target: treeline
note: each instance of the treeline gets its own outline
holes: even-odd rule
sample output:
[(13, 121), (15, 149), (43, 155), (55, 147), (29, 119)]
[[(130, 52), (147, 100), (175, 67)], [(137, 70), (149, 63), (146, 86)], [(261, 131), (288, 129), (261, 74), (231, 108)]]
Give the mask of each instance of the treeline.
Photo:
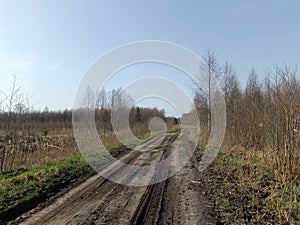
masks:
[[(138, 135), (142, 135), (149, 132), (148, 126), (151, 119), (155, 117), (159, 117), (163, 119), (166, 123), (168, 127), (174, 126), (176, 119), (172, 117), (166, 117), (164, 109), (151, 108), (143, 107), (132, 107), (133, 101), (129, 95), (123, 92), (121, 88), (108, 91), (103, 89), (98, 93), (94, 93), (91, 88), (87, 87), (84, 95), (81, 104), (83, 109), (92, 109), (95, 113), (96, 123), (98, 131), (106, 133), (113, 132), (112, 119), (116, 125), (117, 120), (121, 120), (120, 123), (129, 120), (129, 124), (134, 134)], [(125, 118), (127, 110), (129, 113), (129, 118)], [(96, 102), (95, 105), (92, 103)]]
[[(211, 73), (207, 78), (213, 80), (221, 80), (220, 85), (223, 90), (226, 102), (227, 122), (224, 145), (231, 147), (235, 146), (239, 146), (245, 149), (253, 149), (271, 154), (265, 155), (265, 159), (269, 166), (280, 173), (291, 178), (296, 177), (300, 170), (299, 156), (300, 146), (300, 82), (297, 73), (296, 67), (285, 66), (281, 67), (277, 66), (274, 70), (267, 72), (265, 78), (260, 80), (254, 69), (250, 71), (247, 83), (243, 89), (242, 86), (232, 65), (226, 62), (224, 66), (219, 65), (214, 54), (209, 51), (204, 59), (208, 65)], [(198, 91), (195, 96), (194, 100), (200, 116), (202, 131), (208, 137), (209, 131), (210, 115), (208, 94)], [(206, 138), (201, 144), (205, 145)]]
[[(72, 110), (66, 109), (62, 111), (48, 111), (12, 112), (8, 112), (4, 111), (0, 112), (0, 135), (11, 136), (35, 135), (62, 134), (68, 134), (72, 133)], [(164, 110), (160, 110), (156, 108), (133, 107), (130, 111), (129, 118), (129, 123), (132, 128), (138, 126), (147, 127), (150, 120), (155, 117), (163, 118), (168, 125), (169, 126), (175, 125), (176, 119), (172, 117), (166, 117)], [(96, 108), (95, 111), (95, 119), (98, 131), (107, 133), (113, 132), (113, 127), (111, 121), (111, 109), (107, 108), (100, 109)]]
[[(49, 111), (48, 106), (42, 111), (38, 111), (34, 109), (34, 104), (30, 104), (30, 98), (22, 92), (21, 88), (17, 83), (16, 77), (14, 76), (10, 93), (5, 93), (1, 90), (0, 101), (0, 135), (5, 136), (10, 136), (14, 137), (19, 136), (58, 134), (68, 134), (72, 133), (72, 110), (66, 109), (62, 111)], [(123, 93), (121, 88), (108, 91), (103, 90), (97, 94), (93, 93), (91, 89), (87, 88), (85, 95), (82, 100), (82, 108), (93, 108), (97, 127), (99, 133), (110, 133), (114, 131), (111, 123), (113, 111), (128, 107), (131, 100), (130, 96)], [(136, 132), (146, 132), (148, 128), (148, 122), (154, 117), (159, 117), (164, 119), (166, 123), (170, 125), (174, 124), (174, 118), (167, 118), (164, 111), (156, 108), (146, 108), (134, 107), (130, 110), (129, 123), (132, 128), (137, 127)]]

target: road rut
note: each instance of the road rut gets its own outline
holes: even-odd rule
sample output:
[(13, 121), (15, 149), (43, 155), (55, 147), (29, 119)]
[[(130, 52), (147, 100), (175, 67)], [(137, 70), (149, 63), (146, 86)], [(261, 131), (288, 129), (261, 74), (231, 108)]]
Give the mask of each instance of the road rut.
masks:
[[(117, 184), (97, 174), (93, 176), (61, 197), (45, 208), (27, 213), (9, 224), (35, 225), (46, 224), (53, 225), (97, 224), (101, 225), (108, 224), (136, 225), (149, 224), (157, 225), (168, 224), (184, 224), (188, 225), (215, 224), (214, 217), (213, 207), (205, 196), (202, 187), (199, 173), (196, 167), (195, 161), (191, 159), (186, 166), (173, 176), (161, 182), (139, 187), (126, 186), (121, 184)], [(171, 155), (174, 146), (178, 140), (178, 134), (163, 134), (137, 147), (127, 154), (119, 159), (126, 163), (138, 166), (148, 165), (162, 161)], [(165, 179), (172, 167), (172, 163), (161, 170), (156, 170), (153, 179)], [(112, 170), (119, 175), (126, 177), (128, 172), (121, 166)], [(132, 177), (126, 179), (139, 179), (139, 177), (134, 177), (134, 174), (129, 174)], [(142, 172), (137, 174), (142, 177)]]

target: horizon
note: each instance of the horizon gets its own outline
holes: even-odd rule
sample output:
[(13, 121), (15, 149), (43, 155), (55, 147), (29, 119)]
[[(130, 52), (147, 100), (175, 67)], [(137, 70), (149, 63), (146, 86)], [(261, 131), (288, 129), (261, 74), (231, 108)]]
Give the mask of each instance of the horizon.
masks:
[[(52, 110), (61, 110), (73, 108), (76, 91), (84, 74), (95, 60), (112, 49), (129, 42), (152, 39), (170, 41), (186, 47), (202, 58), (210, 48), (214, 53), (222, 66), (228, 60), (233, 66), (243, 87), (251, 70), (254, 67), (261, 81), (265, 76), (266, 72), (273, 69), (277, 65), (297, 65), (300, 60), (300, 45), (297, 44), (300, 36), (300, 30), (295, 28), (300, 18), (296, 10), (300, 4), (297, 0), (288, 3), (265, 1), (238, 2), (232, 0), (218, 5), (215, 1), (205, 2), (193, 1), (188, 4), (170, 1), (161, 2), (141, 3), (137, 1), (118, 2), (86, 1), (56, 1), (46, 2), (28, 1), (24, 2), (18, 1), (0, 2), (0, 80), (0, 89), (7, 94), (13, 74), (15, 74), (24, 93), (28, 93), (36, 107), (41, 110), (47, 107)], [(174, 81), (178, 83), (187, 82), (181, 86), (192, 96), (191, 84), (180, 72), (160, 66), (145, 66), (135, 65), (120, 72), (125, 78), (114, 79), (108, 86), (108, 90), (116, 89), (144, 75), (159, 76), (170, 79), (175, 75)], [(174, 114), (171, 108), (167, 107), (166, 111)], [(145, 103), (154, 106), (155, 101)]]

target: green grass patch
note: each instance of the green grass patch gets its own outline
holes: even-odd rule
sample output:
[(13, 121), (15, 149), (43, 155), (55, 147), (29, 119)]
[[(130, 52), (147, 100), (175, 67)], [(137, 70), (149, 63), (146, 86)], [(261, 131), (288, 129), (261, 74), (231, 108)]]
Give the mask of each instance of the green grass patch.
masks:
[(48, 163), (43, 166), (38, 167), (30, 169), (26, 169), (22, 168), (0, 174), (0, 215), (11, 209), (17, 205), (39, 196), (43, 193), (52, 193), (54, 189), (58, 189), (66, 184), (71, 182), (71, 180), (77, 179), (91, 170), (90, 166), (89, 166), (81, 155), (77, 155), (69, 159), (51, 163)]
[(176, 127), (172, 128), (172, 129), (167, 131), (167, 133), (176, 133), (181, 131), (181, 127)]

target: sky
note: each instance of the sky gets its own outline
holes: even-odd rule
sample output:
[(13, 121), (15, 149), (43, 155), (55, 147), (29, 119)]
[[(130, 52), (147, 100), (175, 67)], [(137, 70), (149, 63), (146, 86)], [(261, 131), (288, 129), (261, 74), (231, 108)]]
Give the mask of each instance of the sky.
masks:
[[(300, 16), (299, 12), (300, 2), (296, 0), (285, 1), (273, 0), (229, 0), (223, 1), (211, 0), (207, 1), (195, 0), (186, 1), (172, 0), (161, 1), (157, 0), (148, 1), (134, 0), (119, 1), (49, 0), (42, 1), (34, 0), (0, 0), (0, 89), (7, 93), (11, 84), (12, 74), (16, 75), (19, 84), (24, 92), (30, 94), (32, 103), (37, 103), (35, 107), (42, 109), (46, 106), (52, 110), (72, 108), (77, 89), (84, 74), (95, 60), (112, 49), (130, 42), (145, 40), (160, 40), (173, 42), (191, 50), (201, 57), (210, 49), (216, 54), (218, 60), (221, 64), (228, 61), (232, 64), (242, 83), (245, 83), (250, 69), (255, 68), (260, 77), (264, 77), (267, 70), (271, 69), (276, 65), (294, 65), (300, 63)], [(178, 83), (187, 83), (182, 85), (188, 89), (189, 85), (188, 78), (181, 72), (163, 66), (151, 67), (147, 65), (129, 69), (125, 72), (126, 82), (121, 78), (112, 80), (107, 88), (114, 88), (125, 85), (129, 80), (129, 73), (133, 73), (132, 80), (136, 79), (140, 76), (151, 75), (170, 77)], [(150, 103), (160, 107), (160, 101)], [(173, 110), (168, 108), (170, 114), (174, 114)]]

